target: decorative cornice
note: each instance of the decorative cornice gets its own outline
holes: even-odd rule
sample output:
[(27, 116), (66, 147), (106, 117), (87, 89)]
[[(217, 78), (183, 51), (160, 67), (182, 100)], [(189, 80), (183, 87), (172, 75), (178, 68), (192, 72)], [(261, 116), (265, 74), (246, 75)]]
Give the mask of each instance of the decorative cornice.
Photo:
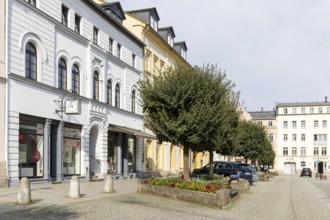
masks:
[(92, 49), (96, 51), (104, 57), (109, 59), (119, 65), (123, 67), (129, 68), (130, 69), (137, 74), (141, 75), (141, 71), (138, 70), (134, 68), (130, 65), (125, 62), (114, 55), (110, 53), (103, 49), (99, 46), (91, 43), (91, 49)]
[(8, 75), (8, 79), (17, 81), (35, 87), (45, 90), (55, 93), (65, 95), (72, 98), (77, 97), (81, 100), (88, 102), (89, 98), (72, 93), (68, 91), (56, 88), (45, 84), (25, 77), (23, 77), (14, 73), (9, 73)]

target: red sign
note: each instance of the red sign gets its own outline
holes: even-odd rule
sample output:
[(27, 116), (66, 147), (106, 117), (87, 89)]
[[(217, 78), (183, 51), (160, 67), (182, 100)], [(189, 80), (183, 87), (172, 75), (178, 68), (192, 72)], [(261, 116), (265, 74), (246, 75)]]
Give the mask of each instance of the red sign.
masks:
[(41, 156), (39, 151), (38, 150), (34, 150), (32, 153), (32, 159), (34, 163), (38, 162), (39, 161)]
[(19, 134), (19, 140), (20, 142), (24, 140), (24, 136), (21, 134)]

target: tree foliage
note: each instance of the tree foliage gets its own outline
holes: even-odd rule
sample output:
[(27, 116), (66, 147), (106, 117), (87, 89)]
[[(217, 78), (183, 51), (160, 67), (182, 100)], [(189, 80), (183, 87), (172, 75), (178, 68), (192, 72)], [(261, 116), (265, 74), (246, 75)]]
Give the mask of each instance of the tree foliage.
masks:
[(269, 141), (267, 137), (267, 133), (265, 129), (262, 125), (259, 125), (252, 121), (243, 120), (239, 122), (238, 133), (236, 139), (235, 155), (244, 157), (246, 161), (249, 159), (253, 161), (257, 160), (265, 162), (268, 164), (273, 162), (275, 154), (272, 149), (271, 143)]
[(189, 67), (177, 66), (170, 68), (163, 72), (162, 77), (155, 77), (153, 82), (146, 80), (139, 83), (143, 109), (145, 116), (145, 125), (155, 133), (160, 142), (164, 141), (182, 145), (184, 148), (184, 175), (189, 177), (189, 149), (196, 151), (209, 150), (220, 150), (220, 144), (227, 144), (229, 147), (228, 141), (224, 140), (231, 124), (235, 124), (228, 116), (236, 117), (235, 111), (238, 94), (233, 92), (234, 85), (215, 65), (208, 65), (202, 68), (198, 67)]

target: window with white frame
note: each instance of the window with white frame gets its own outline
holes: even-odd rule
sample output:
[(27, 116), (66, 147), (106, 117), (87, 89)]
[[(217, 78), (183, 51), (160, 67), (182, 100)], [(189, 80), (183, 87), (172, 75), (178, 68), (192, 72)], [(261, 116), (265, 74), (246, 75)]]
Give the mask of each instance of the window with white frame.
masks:
[(330, 107), (327, 107), (327, 113), (330, 113)]
[(300, 151), (301, 155), (301, 156), (305, 156), (306, 154), (306, 147), (301, 147), (301, 153)]
[(99, 29), (94, 26), (93, 29), (93, 43), (97, 45), (98, 45), (98, 41)]
[(68, 14), (69, 10), (66, 6), (62, 5), (62, 10), (61, 19), (61, 23), (66, 26), (68, 26)]
[(288, 147), (283, 147), (283, 155), (288, 155)]
[(136, 96), (135, 91), (134, 89), (132, 92), (131, 103), (132, 101), (131, 106), (131, 110), (134, 114), (135, 112), (135, 106), (136, 98), (135, 94)]
[(37, 51), (35, 46), (31, 43), (27, 43), (26, 45), (25, 54), (25, 73), (26, 77), (32, 79), (36, 80), (37, 78)]
[(156, 19), (152, 16), (150, 16), (150, 25), (157, 33), (158, 29), (158, 23)]
[(301, 134), (301, 141), (305, 141), (306, 137), (305, 138), (305, 134)]
[(112, 105), (112, 83), (110, 79), (107, 81), (107, 104)]
[(273, 126), (273, 122), (272, 121), (268, 121), (268, 127), (272, 127)]
[(292, 141), (297, 141), (297, 134), (293, 134), (292, 137)]
[(33, 6), (36, 6), (36, 0), (27, 0), (27, 2)]
[(321, 155), (324, 156), (328, 155), (327, 154), (327, 148), (326, 147), (322, 147), (321, 151)]
[(322, 126), (323, 128), (327, 128), (327, 120), (322, 120)]
[(283, 137), (283, 141), (288, 141), (288, 134), (284, 134)]
[(284, 113), (284, 114), (288, 114), (288, 109), (286, 108), (283, 109)]
[(117, 56), (120, 60), (121, 58), (121, 45), (119, 44), (117, 44)]
[(99, 73), (96, 71), (94, 71), (93, 82), (93, 99), (95, 100), (99, 100)]
[(289, 122), (285, 121), (283, 123), (283, 128), (288, 128), (288, 123)]
[(322, 113), (322, 107), (318, 107), (318, 113)]
[(80, 34), (81, 19), (81, 15), (80, 17), (76, 12), (75, 17), (75, 21), (74, 26), (75, 24), (74, 31), (79, 34)]
[(119, 83), (117, 83), (115, 89), (115, 107), (120, 108), (120, 87)]
[(310, 113), (314, 113), (314, 108), (312, 107), (310, 107)]
[(59, 89), (63, 89), (66, 90), (67, 88), (67, 66), (65, 60), (62, 58), (59, 59), (58, 68), (58, 87)]
[(305, 108), (301, 108), (301, 114), (305, 114)]
[(136, 55), (134, 54), (132, 54), (132, 67), (135, 68), (136, 68)]
[(111, 38), (109, 38), (109, 53), (112, 54), (113, 54), (113, 48), (114, 40)]
[(80, 94), (80, 74), (78, 65), (74, 64), (72, 67), (72, 92), (78, 94)]
[(301, 121), (301, 128), (305, 128), (306, 126), (306, 122), (305, 121)]
[(316, 120), (314, 120), (314, 128), (318, 128), (318, 121)]
[(297, 109), (295, 108), (293, 108), (293, 114), (297, 114)]
[(327, 134), (314, 134), (314, 144), (326, 144), (327, 142)]
[(318, 147), (314, 147), (314, 156), (318, 156), (319, 154), (319, 148)]
[(292, 150), (292, 156), (296, 156), (297, 154), (297, 147), (293, 147)]
[(297, 128), (297, 121), (292, 121), (292, 128)]
[(273, 133), (270, 133), (268, 136), (269, 141), (272, 142), (273, 142), (274, 137)]

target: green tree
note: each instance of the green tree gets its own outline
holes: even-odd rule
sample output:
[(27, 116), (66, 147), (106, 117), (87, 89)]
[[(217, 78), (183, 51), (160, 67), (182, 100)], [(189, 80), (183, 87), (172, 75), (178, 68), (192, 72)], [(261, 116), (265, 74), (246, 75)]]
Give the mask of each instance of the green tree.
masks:
[(253, 161), (259, 159), (260, 155), (262, 155), (265, 151), (265, 147), (267, 147), (267, 141), (269, 142), (267, 138), (267, 135), (264, 127), (255, 123), (255, 122), (244, 120), (243, 120), (239, 122), (238, 129), (237, 139), (236, 140), (235, 155), (244, 157), (245, 163), (249, 159)]
[(262, 154), (258, 157), (259, 164), (268, 165), (269, 165), (273, 164), (275, 157), (275, 153), (272, 148), (272, 146), (269, 140), (267, 139), (266, 138), (264, 145), (264, 150)]
[(139, 83), (143, 109), (145, 116), (145, 125), (153, 131), (161, 142), (165, 141), (174, 143), (183, 146), (184, 152), (184, 176), (189, 178), (189, 150), (199, 151), (213, 149), (219, 143), (220, 138), (215, 141), (226, 119), (224, 117), (226, 112), (223, 108), (232, 107), (230, 96), (232, 93), (233, 83), (226, 79), (226, 75), (221, 72), (215, 65), (209, 65), (202, 68), (177, 66), (173, 68), (169, 68), (163, 72), (162, 77), (155, 77), (153, 82), (146, 80)]

